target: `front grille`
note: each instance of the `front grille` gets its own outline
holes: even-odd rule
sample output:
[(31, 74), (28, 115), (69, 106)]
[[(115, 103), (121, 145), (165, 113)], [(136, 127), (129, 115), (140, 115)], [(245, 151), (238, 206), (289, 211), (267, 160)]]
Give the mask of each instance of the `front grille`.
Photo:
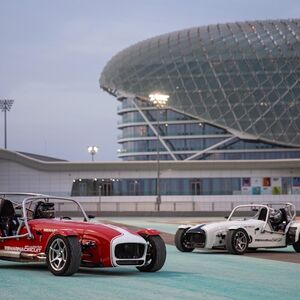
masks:
[(187, 233), (186, 235), (187, 239), (191, 246), (195, 248), (198, 247), (203, 248), (205, 246), (205, 242), (206, 238), (205, 237), (205, 233)]
[(145, 247), (145, 245), (144, 244), (136, 243), (124, 243), (116, 245), (115, 250), (115, 257), (119, 259), (137, 259), (142, 257), (144, 253)]

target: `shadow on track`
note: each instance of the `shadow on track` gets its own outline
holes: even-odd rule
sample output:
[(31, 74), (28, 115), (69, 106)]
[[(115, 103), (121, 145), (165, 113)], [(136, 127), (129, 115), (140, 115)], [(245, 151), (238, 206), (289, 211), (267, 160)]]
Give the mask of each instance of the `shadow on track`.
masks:
[(17, 263), (5, 262), (5, 261), (0, 263), (0, 269), (4, 269), (3, 270), (7, 269), (24, 270), (39, 271), (43, 271), (43, 272), (47, 270), (47, 268), (46, 264), (40, 263)]
[(169, 278), (177, 278), (185, 275), (187, 273), (185, 272), (174, 272), (166, 271), (162, 270), (158, 272), (148, 272), (150, 273), (144, 272), (139, 272), (138, 270), (132, 269), (124, 269), (102, 268), (104, 269), (98, 268), (91, 269), (89, 268), (80, 268), (80, 269), (77, 274), (84, 275), (90, 275), (90, 277), (99, 276), (124, 277), (132, 276), (135, 277), (142, 277)]
[[(77, 273), (73, 275), (77, 277), (79, 276), (88, 277), (104, 276), (111, 277), (147, 277), (168, 278), (175, 278), (183, 276), (186, 273), (182, 272), (173, 272), (162, 270), (158, 272), (151, 273), (141, 272), (134, 268), (130, 269), (131, 268), (91, 268), (81, 267)], [(51, 272), (47, 270), (47, 265), (42, 263), (15, 263), (11, 262), (1, 261), (0, 268), (1, 271), (7, 270), (24, 271), (43, 272), (44, 274), (48, 274), (52, 276)]]

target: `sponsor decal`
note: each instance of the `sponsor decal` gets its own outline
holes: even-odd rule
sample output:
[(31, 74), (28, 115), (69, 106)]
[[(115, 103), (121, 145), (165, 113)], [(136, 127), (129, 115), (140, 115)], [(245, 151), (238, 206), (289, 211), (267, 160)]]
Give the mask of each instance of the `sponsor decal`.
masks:
[(26, 252), (37, 253), (41, 252), (42, 248), (42, 246), (30, 246), (18, 247), (6, 246), (5, 245), (4, 250), (11, 251)]

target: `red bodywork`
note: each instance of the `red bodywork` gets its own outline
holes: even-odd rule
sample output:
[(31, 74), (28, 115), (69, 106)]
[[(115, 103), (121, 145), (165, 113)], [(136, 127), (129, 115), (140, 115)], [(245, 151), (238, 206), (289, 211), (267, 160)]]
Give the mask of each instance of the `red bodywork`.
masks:
[[(33, 238), (24, 237), (17, 239), (11, 239), (5, 240), (0, 243), (0, 250), (20, 251), (32, 254), (45, 253), (48, 242), (53, 235), (76, 236), (82, 245), (82, 262), (88, 265), (94, 266), (111, 267), (112, 265), (110, 249), (111, 241), (117, 237), (122, 235), (122, 232), (118, 231), (118, 227), (98, 223), (84, 222), (60, 219), (36, 219), (28, 221), (28, 222)], [(137, 233), (126, 230), (127, 232), (133, 235), (145, 237), (151, 235), (158, 235), (159, 231), (146, 229)], [(25, 226), (23, 226), (19, 234), (26, 234), (27, 230)]]
[[(151, 229), (143, 229), (136, 232), (120, 227), (108, 224), (90, 222), (90, 218), (86, 213), (80, 203), (74, 199), (37, 194), (15, 193), (6, 193), (5, 195), (27, 197), (22, 201), (22, 205), (18, 202), (0, 196), (0, 259), (22, 262), (34, 261), (47, 263), (48, 268), (54, 275), (63, 276), (71, 275), (78, 271), (80, 266), (93, 267), (134, 266), (142, 272), (155, 272), (161, 269), (166, 259), (166, 251), (164, 242), (159, 235), (158, 231)], [(74, 204), (76, 209), (69, 212), (80, 212), (83, 217), (82, 221), (73, 220), (66, 216), (61, 215), (60, 206), (61, 201)], [(15, 213), (18, 209), (22, 213)]]

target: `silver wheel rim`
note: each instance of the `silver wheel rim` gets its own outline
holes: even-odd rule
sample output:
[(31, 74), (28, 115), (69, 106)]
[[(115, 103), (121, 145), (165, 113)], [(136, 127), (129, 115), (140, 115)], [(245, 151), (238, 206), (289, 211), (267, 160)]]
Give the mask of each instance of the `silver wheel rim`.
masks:
[(67, 247), (65, 243), (62, 239), (58, 238), (51, 243), (49, 250), (49, 262), (52, 268), (56, 271), (61, 271), (64, 267), (66, 265), (67, 259)]
[(147, 242), (147, 251), (146, 256), (145, 265), (149, 265), (152, 261), (152, 253), (153, 249), (151, 244), (148, 240)]
[(248, 242), (246, 234), (242, 231), (239, 231), (235, 234), (234, 239), (234, 245), (235, 249), (239, 252), (242, 252), (246, 250), (247, 244)]

